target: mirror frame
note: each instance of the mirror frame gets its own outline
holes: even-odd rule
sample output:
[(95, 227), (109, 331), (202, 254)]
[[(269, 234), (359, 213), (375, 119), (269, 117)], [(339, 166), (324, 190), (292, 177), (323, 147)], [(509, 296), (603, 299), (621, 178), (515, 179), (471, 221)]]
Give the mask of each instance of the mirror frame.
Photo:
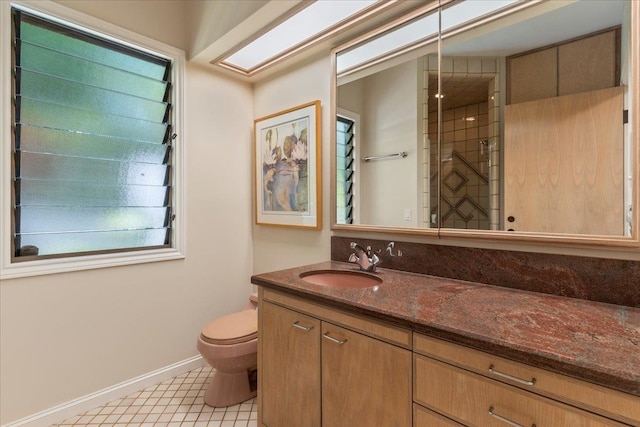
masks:
[[(500, 230), (477, 230), (442, 228), (401, 227), (357, 224), (338, 224), (336, 205), (337, 184), (336, 179), (336, 126), (337, 106), (337, 57), (339, 53), (378, 36), (421, 16), (433, 11), (457, 0), (434, 0), (353, 39), (331, 49), (330, 128), (331, 168), (330, 193), (331, 201), (330, 227), (332, 231), (340, 231), (364, 233), (380, 233), (419, 236), (436, 239), (446, 245), (455, 240), (481, 240), (485, 242), (523, 244), (543, 244), (550, 247), (564, 247), (598, 249), (612, 249), (628, 252), (638, 252), (640, 248), (640, 240), (639, 233), (640, 221), (638, 213), (640, 194), (639, 176), (640, 172), (640, 66), (631, 66), (631, 84), (634, 89), (631, 95), (629, 122), (631, 126), (631, 143), (632, 201), (631, 236), (586, 235), (538, 232), (512, 232)], [(629, 64), (640, 64), (640, 2), (631, 0), (630, 50)], [(366, 66), (400, 56), (416, 48), (420, 43), (416, 43), (378, 58)], [(504, 13), (498, 11), (486, 18), (491, 20)], [(531, 1), (533, 5), (540, 1)], [(441, 33), (437, 35), (440, 40)]]

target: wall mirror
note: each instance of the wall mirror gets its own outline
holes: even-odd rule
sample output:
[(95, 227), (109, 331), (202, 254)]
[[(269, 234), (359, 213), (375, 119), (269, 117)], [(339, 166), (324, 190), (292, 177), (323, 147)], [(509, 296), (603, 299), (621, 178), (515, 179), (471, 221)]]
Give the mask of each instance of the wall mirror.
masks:
[(333, 228), (337, 230), (367, 230), (524, 240), (556, 240), (637, 246), (636, 216), (638, 135), (631, 128), (637, 125), (638, 72), (631, 64), (638, 59), (638, 2), (623, 0), (531, 1), (435, 1), (334, 50), (335, 70), (333, 148)]

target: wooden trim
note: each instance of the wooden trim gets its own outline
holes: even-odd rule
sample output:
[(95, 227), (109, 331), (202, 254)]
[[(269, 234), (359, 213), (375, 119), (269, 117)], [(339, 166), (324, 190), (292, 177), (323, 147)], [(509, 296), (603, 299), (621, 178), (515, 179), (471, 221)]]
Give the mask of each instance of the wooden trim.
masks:
[(333, 48), (330, 55), (331, 63), (330, 98), (330, 110), (329, 114), (330, 132), (329, 136), (330, 146), (330, 191), (329, 195), (330, 199), (330, 224), (337, 224), (337, 205), (336, 201), (337, 189), (337, 167), (336, 163), (337, 149), (337, 125), (336, 121), (337, 115), (337, 58)]
[(631, 4), (631, 17), (630, 30), (631, 34), (630, 41), (630, 59), (628, 65), (632, 71), (631, 82), (631, 87), (633, 90), (631, 104), (632, 113), (630, 119), (630, 124), (632, 125), (631, 142), (632, 199), (632, 239), (640, 246), (640, 236), (638, 228), (640, 227), (640, 211), (638, 213), (640, 193), (640, 88), (640, 54), (640, 2), (634, 1)]
[(352, 225), (334, 223), (331, 227), (332, 231), (358, 233), (368, 233), (402, 235), (408, 235), (431, 238), (437, 238), (444, 244), (460, 238), (470, 241), (480, 241), (491, 243), (537, 244), (545, 246), (565, 247), (570, 246), (588, 249), (617, 249), (623, 251), (638, 252), (638, 241), (628, 237), (620, 237), (583, 235), (576, 235), (524, 232), (512, 232), (497, 230), (468, 230), (423, 228), (400, 228), (396, 227), (352, 224)]
[[(254, 212), (254, 225), (264, 225), (302, 229), (311, 229), (320, 230), (322, 226), (322, 154), (321, 103), (318, 99), (304, 104), (262, 117), (255, 119), (253, 132), (254, 136), (253, 165)], [(258, 156), (262, 153), (258, 153), (259, 139), (259, 134), (258, 123), (262, 122), (300, 110), (308, 109), (307, 108), (313, 107), (313, 112), (309, 115), (314, 117), (315, 125), (315, 134), (313, 134), (315, 147), (315, 159), (308, 158), (308, 164), (315, 164), (315, 213), (315, 225), (293, 224), (282, 222), (259, 222), (259, 208), (260, 207), (259, 196), (262, 196), (261, 188), (258, 184), (257, 167)], [(309, 202), (309, 213), (312, 214), (311, 202)]]
[[(375, 233), (401, 234), (406, 235), (414, 235), (438, 237), (438, 229), (434, 228), (404, 228), (388, 226), (365, 225), (357, 224), (336, 224), (335, 220), (330, 228), (334, 231), (347, 231), (352, 232)], [(335, 207), (335, 201), (333, 201), (334, 205)]]

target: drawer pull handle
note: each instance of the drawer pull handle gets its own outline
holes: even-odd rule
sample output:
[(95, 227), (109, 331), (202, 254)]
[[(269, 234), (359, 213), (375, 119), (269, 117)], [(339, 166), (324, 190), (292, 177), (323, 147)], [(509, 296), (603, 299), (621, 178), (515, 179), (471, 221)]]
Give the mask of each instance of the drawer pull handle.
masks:
[(293, 323), (293, 326), (299, 329), (301, 329), (307, 332), (311, 331), (314, 327), (312, 326), (305, 326), (299, 323), (299, 321), (297, 321)]
[(490, 365), (488, 371), (489, 369), (489, 372), (497, 376), (499, 376), (513, 381), (524, 385), (531, 386), (535, 385), (536, 381), (535, 377), (530, 380), (524, 380), (520, 378), (512, 376), (508, 374), (495, 370), (493, 365)]
[(322, 336), (330, 341), (335, 343), (339, 345), (345, 344), (347, 341), (347, 339), (340, 340), (330, 336), (328, 332), (324, 334)]
[[(494, 410), (493, 406), (491, 406), (488, 411), (489, 415), (513, 427), (525, 427), (524, 425), (517, 423), (506, 418), (494, 412)], [(532, 424), (532, 426), (530, 427), (536, 427), (536, 424)]]

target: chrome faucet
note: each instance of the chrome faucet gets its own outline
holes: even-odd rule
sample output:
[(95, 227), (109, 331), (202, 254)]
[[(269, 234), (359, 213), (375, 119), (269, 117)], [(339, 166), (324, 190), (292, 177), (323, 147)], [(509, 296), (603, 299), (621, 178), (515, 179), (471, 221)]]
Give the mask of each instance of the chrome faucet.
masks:
[(377, 264), (381, 263), (379, 257), (375, 254), (371, 255), (371, 247), (369, 246), (365, 249), (360, 245), (354, 242), (351, 242), (350, 247), (355, 250), (349, 257), (348, 261), (352, 263), (357, 263), (362, 271), (375, 272)]

